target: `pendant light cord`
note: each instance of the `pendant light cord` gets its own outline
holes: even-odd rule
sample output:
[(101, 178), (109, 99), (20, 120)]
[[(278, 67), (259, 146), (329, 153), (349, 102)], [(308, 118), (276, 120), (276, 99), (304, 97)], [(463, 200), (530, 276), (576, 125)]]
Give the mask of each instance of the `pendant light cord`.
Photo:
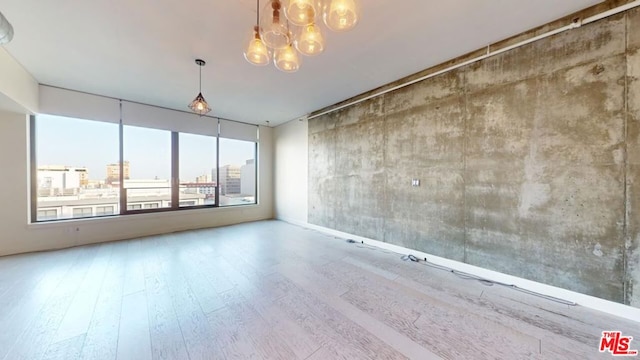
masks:
[(256, 0), (257, 4), (256, 8), (257, 10), (257, 15), (256, 24), (259, 28), (259, 0)]
[(202, 66), (200, 63), (199, 68), (200, 68), (199, 81), (199, 91), (201, 94), (202, 90), (201, 92), (202, 84), (202, 78), (201, 74), (202, 70)]

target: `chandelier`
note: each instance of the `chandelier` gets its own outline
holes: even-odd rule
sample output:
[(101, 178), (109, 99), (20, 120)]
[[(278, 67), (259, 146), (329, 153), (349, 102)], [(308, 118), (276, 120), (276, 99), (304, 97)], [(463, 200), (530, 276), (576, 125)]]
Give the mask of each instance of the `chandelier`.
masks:
[(260, 17), (259, 0), (257, 0), (256, 9), (257, 15), (256, 24), (253, 29), (253, 35), (244, 52), (245, 59), (250, 63), (257, 66), (264, 66), (269, 64), (272, 56), (275, 67), (284, 72), (295, 72), (300, 68), (301, 60), (297, 53), (307, 56), (314, 56), (323, 52), (325, 48), (324, 36), (320, 27), (317, 22), (319, 17), (331, 31), (341, 32), (350, 30), (358, 23), (360, 15), (357, 0), (269, 0), (264, 7), (262, 16)]

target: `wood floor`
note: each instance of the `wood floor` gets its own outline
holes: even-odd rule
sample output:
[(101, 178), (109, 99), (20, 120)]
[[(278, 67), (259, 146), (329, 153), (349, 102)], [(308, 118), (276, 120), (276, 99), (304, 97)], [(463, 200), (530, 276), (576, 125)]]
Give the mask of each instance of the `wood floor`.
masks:
[(598, 352), (600, 333), (605, 330), (619, 330), (638, 339), (631, 348), (640, 348), (640, 324), (580, 307), (567, 306), (499, 286), (490, 286), (416, 263), (402, 261), (398, 254), (375, 250), (274, 220), (208, 230), (195, 231), (56, 251), (0, 258), (0, 359), (304, 359), (315, 360), (340, 359), (584, 359), (613, 357)]

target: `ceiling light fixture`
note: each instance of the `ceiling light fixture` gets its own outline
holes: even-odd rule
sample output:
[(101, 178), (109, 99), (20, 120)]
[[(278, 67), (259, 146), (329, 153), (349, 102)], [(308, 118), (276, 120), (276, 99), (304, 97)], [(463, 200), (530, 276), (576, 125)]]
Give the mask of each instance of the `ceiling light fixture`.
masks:
[(321, 32), (319, 27), (313, 23), (303, 27), (300, 31), (299, 35), (295, 40), (295, 46), (298, 51), (304, 55), (310, 56), (314, 56), (319, 54), (324, 51), (324, 38)]
[(256, 24), (254, 27), (253, 35), (244, 53), (245, 59), (252, 64), (258, 66), (264, 66), (269, 64), (270, 60), (270, 55), (269, 51), (267, 47), (261, 39), (259, 22), (260, 18), (259, 5), (259, 0), (257, 0), (256, 13), (257, 11)]
[(14, 33), (12, 25), (9, 22), (4, 16), (1, 12), (0, 14), (0, 45), (2, 45), (10, 42), (13, 38)]
[(244, 53), (245, 58), (249, 63), (259, 66), (267, 65), (270, 61), (270, 51), (273, 51), (274, 63), (277, 69), (286, 72), (296, 72), (300, 67), (300, 58), (296, 51), (306, 56), (314, 56), (323, 52), (325, 48), (325, 39), (321, 29), (317, 24), (317, 18), (321, 16), (326, 26), (333, 31), (341, 32), (350, 30), (356, 26), (360, 18), (360, 11), (357, 0), (269, 0), (264, 7), (262, 17), (259, 12), (260, 0), (257, 0), (256, 10), (258, 18), (258, 23), (253, 30), (253, 35)]
[(291, 40), (289, 34), (288, 24), (285, 17), (281, 15), (282, 9), (281, 0), (269, 0), (265, 6), (262, 17), (260, 21), (260, 29), (263, 42), (269, 47), (273, 49), (283, 49), (289, 46)]
[(290, 45), (283, 49), (279, 49), (275, 51), (274, 62), (276, 68), (284, 72), (295, 72), (299, 70), (300, 64), (300, 60), (297, 53), (294, 49), (292, 45)]
[(341, 32), (350, 30), (357, 25), (359, 18), (359, 8), (356, 0), (330, 0), (325, 3), (323, 11), (323, 19), (326, 26), (330, 29), (337, 32)]
[(313, 4), (314, 0), (289, 0), (288, 4), (285, 8), (285, 14), (288, 20), (292, 23), (297, 26), (304, 26), (309, 25), (313, 23), (315, 19), (316, 10)]
[(208, 104), (204, 98), (202, 94), (202, 67), (205, 66), (206, 62), (200, 59), (196, 59), (195, 61), (198, 66), (200, 70), (199, 81), (200, 85), (199, 86), (199, 93), (196, 97), (188, 106), (191, 110), (201, 116), (206, 114), (211, 111), (211, 109)]

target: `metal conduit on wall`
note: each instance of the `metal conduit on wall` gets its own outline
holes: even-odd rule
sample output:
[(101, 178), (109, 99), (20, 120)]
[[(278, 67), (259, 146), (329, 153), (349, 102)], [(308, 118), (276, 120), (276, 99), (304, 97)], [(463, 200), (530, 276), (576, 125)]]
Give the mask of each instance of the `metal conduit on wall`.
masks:
[(490, 46), (487, 46), (487, 53), (477, 57), (421, 77), (375, 93), (360, 99), (354, 100), (333, 108), (300, 118), (310, 120), (352, 106), (377, 97), (422, 81), (451, 71), (497, 55), (523, 46), (578, 27), (609, 17), (640, 6), (640, 0), (637, 0), (632, 2), (584, 19), (578, 19), (565, 26), (500, 49), (493, 51), (490, 50)]

